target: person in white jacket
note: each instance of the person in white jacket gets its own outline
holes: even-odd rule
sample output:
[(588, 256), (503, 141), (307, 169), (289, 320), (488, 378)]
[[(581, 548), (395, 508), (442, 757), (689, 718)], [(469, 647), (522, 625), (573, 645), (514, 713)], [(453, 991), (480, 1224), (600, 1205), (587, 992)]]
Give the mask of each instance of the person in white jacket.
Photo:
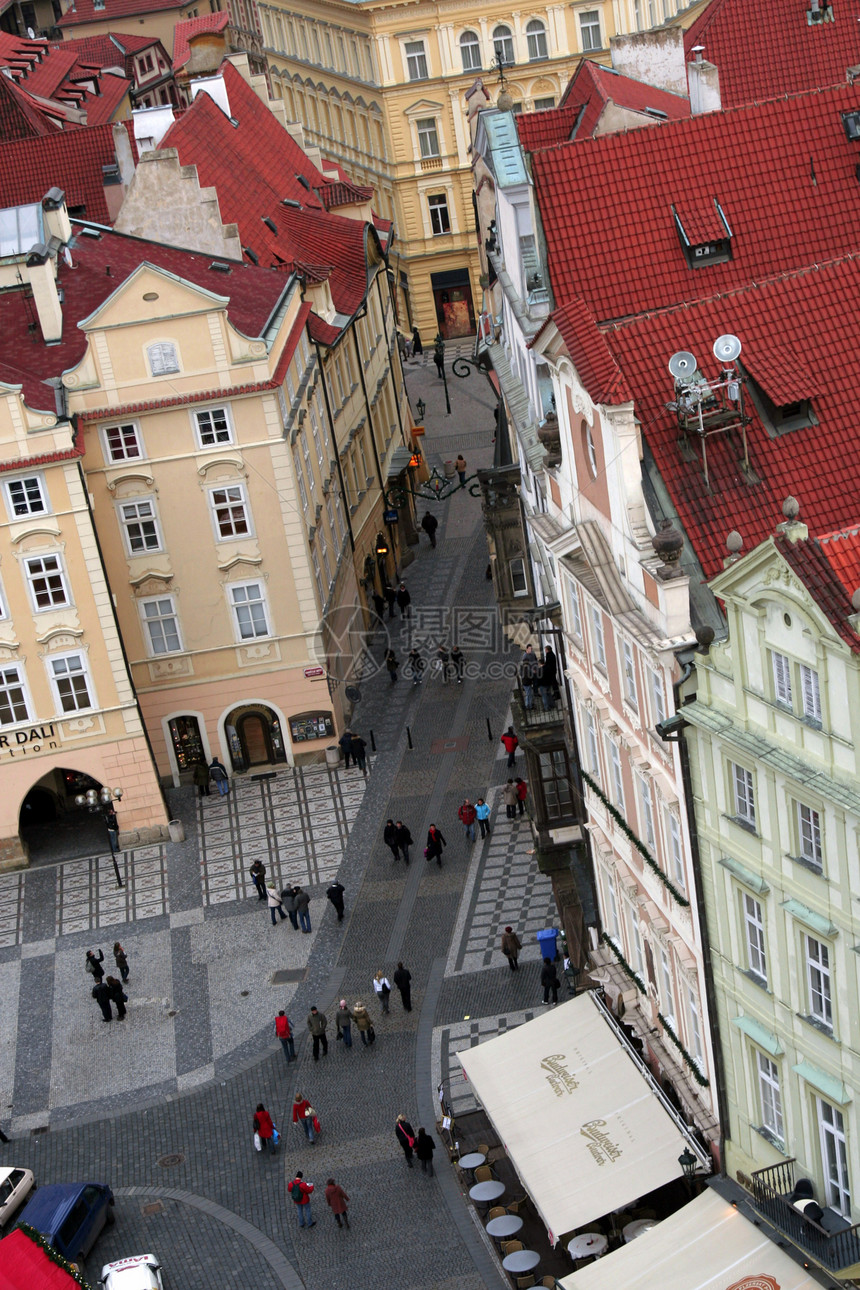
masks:
[(281, 898), (272, 887), (265, 886), (267, 903), (271, 917), (272, 925), (276, 926), (276, 912), (278, 912), (282, 921), (287, 918), (281, 902)]
[(391, 990), (391, 986), (389, 981), (381, 970), (376, 973), (373, 981), (373, 985), (384, 1014), (389, 1014), (389, 998)]

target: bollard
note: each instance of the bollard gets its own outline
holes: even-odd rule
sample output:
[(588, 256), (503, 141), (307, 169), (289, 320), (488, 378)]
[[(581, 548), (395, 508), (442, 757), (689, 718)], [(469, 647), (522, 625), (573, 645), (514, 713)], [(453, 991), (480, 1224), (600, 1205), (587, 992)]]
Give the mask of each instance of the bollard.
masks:
[(490, 719), (488, 718), (486, 719), (488, 735), (488, 740), (492, 742), (494, 737), (491, 726)]
[(407, 737), (407, 745), (409, 750), (413, 750), (413, 745), (411, 735), (411, 730), (407, 725), (406, 729)]
[(377, 751), (374, 734), (373, 730), (371, 728), (370, 733), (371, 751), (375, 752)]

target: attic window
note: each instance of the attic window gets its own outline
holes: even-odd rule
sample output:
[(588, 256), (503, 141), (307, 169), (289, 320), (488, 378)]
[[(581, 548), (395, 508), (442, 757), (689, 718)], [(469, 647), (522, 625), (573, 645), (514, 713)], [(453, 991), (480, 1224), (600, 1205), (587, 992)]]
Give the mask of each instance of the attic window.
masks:
[(755, 406), (770, 437), (777, 438), (784, 434), (818, 424), (812, 400), (819, 391), (818, 384), (808, 370), (798, 361), (797, 356), (775, 344), (769, 344), (766, 353), (749, 352), (749, 346), (745, 348), (742, 363), (748, 377), (748, 386)]
[(733, 235), (725, 214), (717, 199), (713, 199), (713, 207), (685, 203), (677, 204), (673, 203), (671, 207), (672, 214), (684, 254), (690, 268), (697, 268), (723, 262), (732, 258), (731, 240)]
[(226, 263), (218, 261), (213, 261), (209, 266), (210, 270), (225, 274), (230, 274), (232, 270), (230, 265)]

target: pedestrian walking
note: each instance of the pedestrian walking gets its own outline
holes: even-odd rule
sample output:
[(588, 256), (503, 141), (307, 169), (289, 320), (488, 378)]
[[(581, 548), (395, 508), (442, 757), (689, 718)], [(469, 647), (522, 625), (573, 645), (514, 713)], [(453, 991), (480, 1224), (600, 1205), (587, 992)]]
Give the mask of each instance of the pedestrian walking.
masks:
[(423, 353), (423, 347), (420, 335), (417, 327), (414, 326), (412, 336), (413, 354), (417, 357)]
[(397, 681), (397, 674), (399, 663), (393, 649), (389, 648), (386, 652), (384, 662), (389, 675), (390, 682), (393, 684)]
[(412, 1008), (411, 1001), (411, 974), (404, 966), (403, 962), (398, 962), (397, 968), (393, 976), (394, 982), (400, 993), (405, 1012), (411, 1012)]
[(476, 835), (475, 832), (475, 825), (477, 817), (476, 809), (469, 799), (465, 799), (458, 811), (458, 815), (465, 828), (465, 837), (468, 842), (474, 843)]
[(458, 684), (462, 684), (464, 672), (464, 657), (458, 645), (456, 645), (452, 648), (450, 657), (452, 669)]
[(444, 355), (442, 350), (435, 347), (433, 357), (437, 372), (437, 377), (441, 379), (443, 378), (444, 368)]
[(347, 1210), (347, 1206), (350, 1199), (341, 1186), (336, 1183), (334, 1178), (330, 1177), (326, 1182), (325, 1199), (333, 1214), (338, 1227), (350, 1228)]
[(389, 998), (391, 990), (391, 986), (388, 979), (384, 974), (381, 969), (376, 974), (373, 980), (373, 986), (384, 1015), (389, 1013)]
[(483, 798), (479, 798), (475, 805), (476, 816), (480, 830), (480, 835), (482, 840), (491, 833), (489, 822), (490, 809)]
[(292, 1124), (300, 1124), (310, 1143), (314, 1144), (315, 1140), (314, 1119), (315, 1112), (310, 1102), (302, 1093), (296, 1092), (292, 1109)]
[(375, 1040), (375, 1032), (370, 1015), (363, 1003), (357, 1001), (353, 1006), (352, 1015), (363, 1046), (372, 1045)]
[(271, 1116), (262, 1103), (258, 1103), (253, 1119), (254, 1134), (259, 1136), (262, 1149), (274, 1153), (276, 1149), (275, 1127)]
[(460, 485), (465, 485), (466, 479), (467, 463), (462, 454), (459, 453), (455, 461), (455, 468), (458, 474)]
[(372, 598), (375, 612), (380, 619), (384, 620), (386, 605), (385, 597), (377, 591), (372, 592)]
[(403, 1149), (408, 1167), (412, 1168), (413, 1153), (415, 1145), (415, 1135), (412, 1127), (403, 1114), (399, 1114), (396, 1120), (395, 1131), (398, 1142)]
[(258, 894), (258, 899), (262, 901), (266, 899), (266, 886), (265, 882), (266, 868), (264, 864), (258, 859), (251, 866), (249, 872), (255, 887)]
[(111, 1000), (111, 994), (109, 986), (101, 979), (98, 979), (91, 992), (92, 996), (96, 1001), (101, 1011), (104, 1022), (110, 1022), (112, 1019)]
[(271, 917), (272, 926), (276, 926), (277, 921), (276, 914), (279, 914), (282, 922), (286, 917), (286, 913), (281, 902), (279, 895), (270, 887), (266, 886), (265, 889), (267, 904)]
[(117, 1019), (125, 1019), (126, 1015), (126, 1009), (125, 1005), (128, 1000), (128, 996), (126, 995), (120, 982), (116, 977), (110, 975), (106, 977), (105, 985), (108, 989), (111, 1001), (115, 1004), (117, 1011)]
[(399, 847), (406, 865), (409, 865), (409, 848), (414, 844), (410, 830), (399, 819), (396, 823), (395, 836), (396, 843)]
[(311, 1195), (314, 1190), (314, 1184), (304, 1182), (302, 1170), (297, 1172), (289, 1187), (289, 1193), (296, 1206), (299, 1226), (310, 1228), (316, 1224), (312, 1217), (311, 1202)]
[(100, 983), (105, 975), (104, 969), (100, 966), (104, 961), (104, 951), (100, 949), (98, 953), (98, 957), (91, 951), (86, 951), (85, 970), (92, 975), (96, 983)]
[(552, 991), (552, 1006), (557, 1005), (560, 982), (558, 977), (556, 968), (550, 959), (544, 958), (540, 981), (543, 988), (543, 1001), (545, 1005), (549, 1004), (549, 996)]
[(391, 585), (386, 585), (384, 589), (384, 593), (387, 603), (389, 614), (389, 620), (394, 619), (396, 616), (394, 611), (396, 602), (396, 591)]
[(435, 1144), (432, 1139), (423, 1128), (419, 1128), (418, 1135), (415, 1142), (415, 1154), (421, 1164), (422, 1172), (428, 1173), (430, 1177), (434, 1177), (433, 1154), (435, 1150)]
[(349, 769), (352, 753), (352, 730), (346, 729), (338, 741), (344, 757), (344, 768)]
[(193, 783), (197, 788), (199, 797), (210, 795), (209, 776), (209, 769), (205, 762), (196, 762), (193, 767), (192, 774)]
[(524, 813), (525, 809), (525, 803), (528, 792), (528, 783), (519, 777), (516, 777), (514, 782), (517, 792), (517, 798), (518, 812), (521, 817)]
[(310, 933), (312, 929), (309, 912), (310, 896), (299, 886), (294, 886), (294, 895), (296, 910), (302, 933)]
[(503, 798), (506, 809), (506, 815), (509, 820), (515, 819), (517, 814), (518, 794), (516, 786), (513, 780), (509, 778), (503, 789)]
[(411, 612), (411, 596), (403, 581), (401, 581), (396, 593), (396, 599), (402, 615), (405, 618), (410, 616)]
[(285, 1011), (281, 1010), (276, 1017), (274, 1025), (275, 1033), (282, 1047), (287, 1064), (297, 1059), (296, 1055), (292, 1025)]
[(522, 945), (517, 935), (513, 930), (511, 926), (506, 926), (501, 937), (501, 950), (507, 959), (511, 970), (514, 971), (518, 970), (518, 956)]
[(219, 795), (224, 796), (228, 794), (229, 790), (229, 778), (226, 769), (217, 757), (213, 757), (209, 767), (209, 773), (210, 779), (214, 780), (218, 788)]
[(514, 767), (515, 761), (515, 757), (519, 742), (518, 738), (512, 726), (509, 726), (507, 731), (501, 737), (500, 741), (502, 742), (508, 757), (507, 764), (508, 768)]
[(439, 670), (443, 684), (447, 684), (449, 672), (450, 655), (445, 645), (439, 645), (437, 652), (437, 659)]
[(431, 548), (435, 549), (436, 545), (436, 532), (438, 528), (438, 520), (432, 513), (428, 512), (423, 518), (421, 522), (421, 526), (429, 538)]
[(130, 971), (127, 955), (120, 942), (114, 942), (113, 951), (115, 962), (120, 974), (123, 984), (128, 983)]
[(343, 921), (344, 915), (344, 888), (336, 878), (327, 889), (326, 896), (336, 911), (338, 921)]
[(367, 773), (366, 756), (367, 743), (360, 734), (353, 732), (352, 737), (352, 752), (354, 760), (365, 777)]
[(413, 647), (408, 656), (408, 663), (412, 678), (413, 686), (418, 686), (422, 682), (425, 663), (417, 648)]
[(294, 930), (298, 930), (298, 915), (296, 909), (296, 887), (288, 886), (281, 894), (282, 903), (289, 917), (292, 926)]
[(318, 1010), (316, 1006), (312, 1006), (307, 1018), (307, 1025), (312, 1037), (313, 1060), (318, 1062), (320, 1046), (321, 1044), (324, 1057), (328, 1052), (328, 1043), (326, 1035), (327, 1021), (326, 1015)]
[(353, 1018), (353, 1014), (347, 1006), (345, 999), (341, 999), (335, 1015), (336, 1025), (336, 1038), (343, 1041), (345, 1048), (352, 1048), (352, 1043), (351, 1027)]
[(391, 851), (395, 862), (400, 859), (400, 847), (397, 835), (398, 831), (394, 821), (389, 818), (386, 823), (383, 833), (383, 839), (384, 843)]
[(443, 848), (447, 845), (446, 841), (441, 833), (433, 823), (428, 829), (427, 842), (425, 849), (425, 857), (428, 862), (435, 859), (440, 868), (442, 863), (441, 858)]

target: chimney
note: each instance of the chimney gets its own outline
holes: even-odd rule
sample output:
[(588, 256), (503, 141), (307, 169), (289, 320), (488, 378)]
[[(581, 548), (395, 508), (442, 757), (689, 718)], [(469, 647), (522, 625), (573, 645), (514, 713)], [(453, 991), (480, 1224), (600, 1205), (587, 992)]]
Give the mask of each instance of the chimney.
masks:
[(43, 338), (46, 344), (57, 343), (62, 338), (63, 318), (55, 276), (56, 261), (51, 255), (47, 245), (43, 243), (34, 246), (29, 253), (26, 263), (29, 283), (31, 287)]
[(52, 187), (42, 199), (43, 221), (44, 230), (49, 239), (55, 237), (60, 244), (65, 245), (71, 240), (72, 231), (65, 200), (65, 193), (57, 187)]
[(703, 56), (704, 46), (697, 46), (693, 48), (694, 61), (687, 64), (687, 75), (692, 116), (721, 110), (721, 101), (719, 83), (719, 72), (715, 65), (706, 61)]

